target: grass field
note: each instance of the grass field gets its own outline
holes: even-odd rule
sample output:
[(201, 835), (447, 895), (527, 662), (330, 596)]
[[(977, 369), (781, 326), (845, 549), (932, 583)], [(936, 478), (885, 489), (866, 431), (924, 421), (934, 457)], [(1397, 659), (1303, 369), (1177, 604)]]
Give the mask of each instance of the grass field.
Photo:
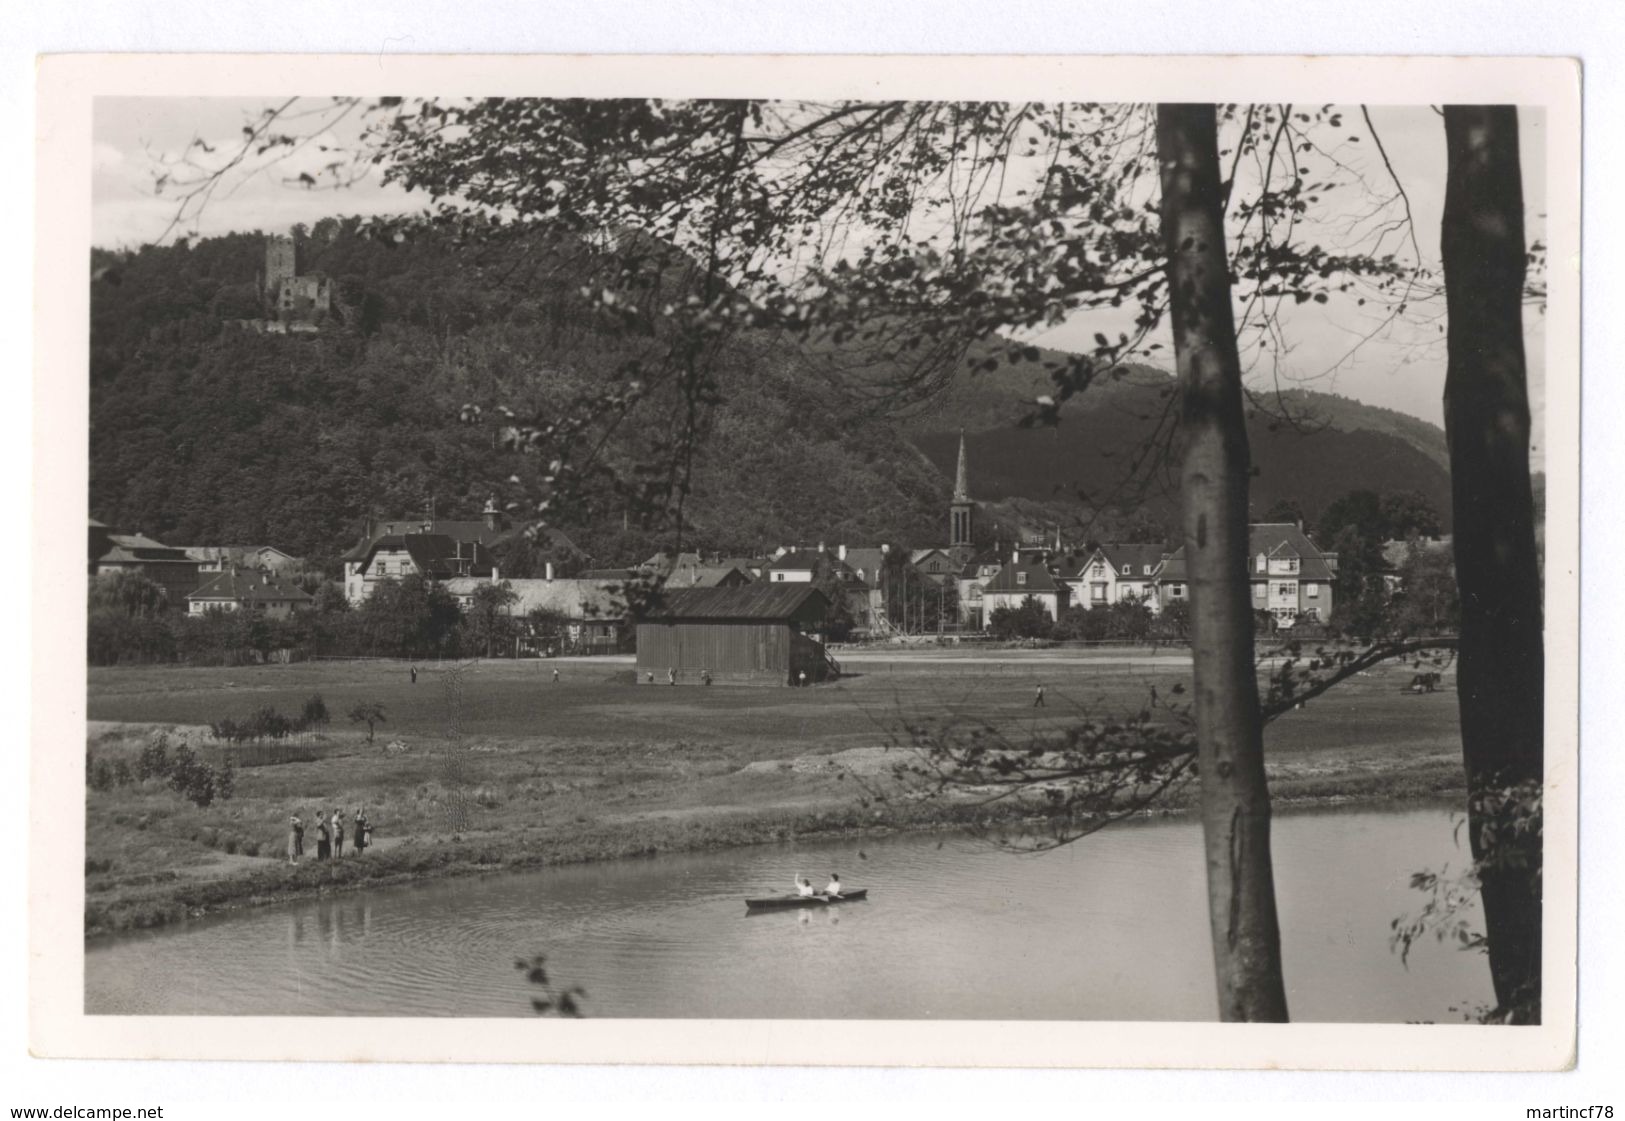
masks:
[[(423, 664), (415, 685), (402, 662), (335, 662), (224, 669), (164, 667), (90, 670), (87, 746), (96, 758), (133, 760), (154, 726), (174, 727), (197, 743), (208, 743), (206, 724), (268, 705), (293, 715), (318, 691), (334, 717), (316, 761), (240, 769), (234, 799), (200, 810), (156, 782), (87, 793), (87, 930), (100, 931), (162, 923), (219, 908), (368, 883), (868, 829), (907, 828), (963, 821), (968, 807), (904, 801), (865, 806), (851, 774), (882, 770), (897, 754), (880, 752), (903, 721), (963, 717), (989, 721), (1014, 736), (1067, 723), (1084, 711), (1110, 715), (1138, 710), (1152, 684), (1164, 692), (1190, 675), (1183, 656), (1142, 652), (1064, 655), (1049, 651), (974, 657), (930, 654), (842, 657), (848, 677), (813, 689), (636, 685), (624, 661), (484, 662), (464, 669), (459, 720), (465, 778), (449, 781), (444, 756), (449, 719), (445, 671)], [(1393, 800), (1456, 795), (1462, 788), (1453, 673), (1440, 694), (1413, 696), (1402, 692), (1411, 670), (1397, 665), (1362, 676), (1271, 725), (1267, 735), (1272, 788), (1279, 800)], [(340, 806), (348, 819), (363, 804), (375, 824), (377, 847), (361, 859), (290, 867), (286, 860), (286, 819)], [(449, 786), (459, 786), (475, 802), (473, 829), (451, 836), (446, 815)], [(357, 702), (381, 702), (387, 717), (373, 742), (344, 716)], [(1045, 686), (1046, 708), (1031, 707), (1038, 684)], [(386, 742), (403, 740), (406, 752), (386, 755)]]

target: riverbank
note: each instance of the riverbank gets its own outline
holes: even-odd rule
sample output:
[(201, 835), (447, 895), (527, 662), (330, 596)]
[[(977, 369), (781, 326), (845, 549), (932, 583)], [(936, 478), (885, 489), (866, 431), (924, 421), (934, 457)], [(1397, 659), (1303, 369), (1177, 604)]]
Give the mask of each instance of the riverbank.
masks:
[[(1152, 684), (1165, 689), (1189, 669), (1120, 668), (1008, 664), (997, 672), (926, 664), (914, 673), (869, 674), (814, 690), (639, 689), (618, 681), (617, 667), (573, 666), (556, 686), (537, 663), (483, 664), (465, 674), (460, 737), (446, 739), (446, 695), (427, 670), (414, 686), (391, 664), (342, 667), (319, 676), (304, 667), (210, 670), (99, 671), (92, 675), (90, 750), (92, 758), (132, 762), (158, 725), (138, 718), (169, 714), (171, 741), (208, 742), (197, 723), (267, 704), (289, 712), (316, 687), (336, 714), (369, 696), (385, 705), (387, 720), (370, 743), (364, 729), (339, 728), (312, 739), (310, 761), (238, 769), (234, 798), (198, 809), (155, 781), (87, 792), (86, 935), (162, 926), (241, 907), (437, 878), (741, 845), (1017, 823), (1027, 814), (1019, 807), (994, 811), (966, 802), (871, 798), (872, 787), (901, 755), (885, 749), (889, 727), (911, 720), (972, 715), (1016, 735), (1062, 726), (1081, 712), (1128, 710)], [(1403, 696), (1397, 671), (1374, 673), (1271, 725), (1270, 780), (1279, 809), (1460, 801), (1463, 789), (1451, 694)], [(289, 865), (286, 855), (286, 818), (340, 807), (347, 819), (362, 804), (375, 824), (377, 845), (362, 857)], [(449, 811), (455, 802), (470, 813), (471, 827), (453, 833)], [(1189, 808), (1193, 789), (1166, 797), (1163, 813)], [(1036, 683), (1046, 685), (1047, 708), (1030, 707)], [(447, 745), (453, 741), (461, 763), (449, 769)]]

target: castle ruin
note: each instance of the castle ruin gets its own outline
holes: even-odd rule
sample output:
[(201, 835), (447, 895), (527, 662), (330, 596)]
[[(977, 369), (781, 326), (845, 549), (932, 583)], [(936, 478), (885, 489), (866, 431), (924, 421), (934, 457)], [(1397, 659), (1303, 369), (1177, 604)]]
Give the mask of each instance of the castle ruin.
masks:
[(332, 309), (332, 284), (328, 278), (319, 274), (301, 275), (298, 270), (297, 244), (292, 236), (272, 235), (267, 239), (265, 265), (262, 283), (262, 295), (267, 306), (268, 328), (274, 330), (270, 323), (281, 324), (280, 331), (314, 331)]

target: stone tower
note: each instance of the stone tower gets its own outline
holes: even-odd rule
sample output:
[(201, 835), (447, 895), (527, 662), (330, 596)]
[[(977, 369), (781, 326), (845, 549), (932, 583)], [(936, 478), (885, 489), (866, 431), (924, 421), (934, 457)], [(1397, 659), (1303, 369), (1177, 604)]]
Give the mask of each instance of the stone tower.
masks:
[(950, 548), (970, 548), (972, 539), (972, 516), (974, 505), (968, 493), (966, 445), (962, 428), (960, 435), (955, 486), (950, 505)]
[(282, 283), (297, 276), (296, 247), (293, 237), (281, 235), (273, 235), (267, 238), (263, 293), (273, 300), (281, 290)]

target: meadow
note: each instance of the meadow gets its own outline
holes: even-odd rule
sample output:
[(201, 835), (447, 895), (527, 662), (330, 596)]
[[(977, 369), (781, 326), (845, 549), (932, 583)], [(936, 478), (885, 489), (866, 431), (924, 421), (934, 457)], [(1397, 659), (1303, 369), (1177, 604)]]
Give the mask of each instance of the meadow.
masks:
[[(899, 754), (887, 744), (905, 722), (965, 719), (984, 721), (1014, 738), (1091, 716), (1138, 711), (1153, 685), (1164, 694), (1189, 678), (1188, 660), (1177, 654), (1006, 651), (986, 658), (931, 652), (843, 656), (844, 678), (810, 689), (636, 685), (627, 660), (489, 661), (464, 666), (455, 692), (446, 666), (420, 663), (415, 684), (406, 663), (369, 661), (306, 663), (245, 668), (148, 667), (89, 670), (87, 749), (93, 758), (132, 763), (157, 728), (212, 754), (207, 724), (269, 706), (292, 715), (319, 692), (334, 720), (308, 739), (316, 760), (237, 769), (234, 797), (199, 809), (155, 780), (87, 792), (86, 926), (90, 933), (161, 924), (214, 910), (373, 883), (817, 835), (967, 824), (983, 812), (965, 803), (869, 798)], [(1460, 797), (1462, 786), (1453, 673), (1440, 693), (1417, 696), (1403, 691), (1412, 670), (1396, 664), (1359, 677), (1272, 724), (1266, 733), (1272, 791), (1282, 804)], [(375, 847), (360, 859), (288, 865), (287, 818), (340, 808), (348, 820), (361, 805), (375, 825)], [(373, 737), (345, 715), (359, 703), (381, 703), (385, 718)], [(454, 828), (452, 804), (468, 808), (470, 820)], [(1045, 687), (1045, 708), (1032, 706), (1038, 685)], [(1188, 803), (1189, 793), (1169, 799), (1170, 810)]]

